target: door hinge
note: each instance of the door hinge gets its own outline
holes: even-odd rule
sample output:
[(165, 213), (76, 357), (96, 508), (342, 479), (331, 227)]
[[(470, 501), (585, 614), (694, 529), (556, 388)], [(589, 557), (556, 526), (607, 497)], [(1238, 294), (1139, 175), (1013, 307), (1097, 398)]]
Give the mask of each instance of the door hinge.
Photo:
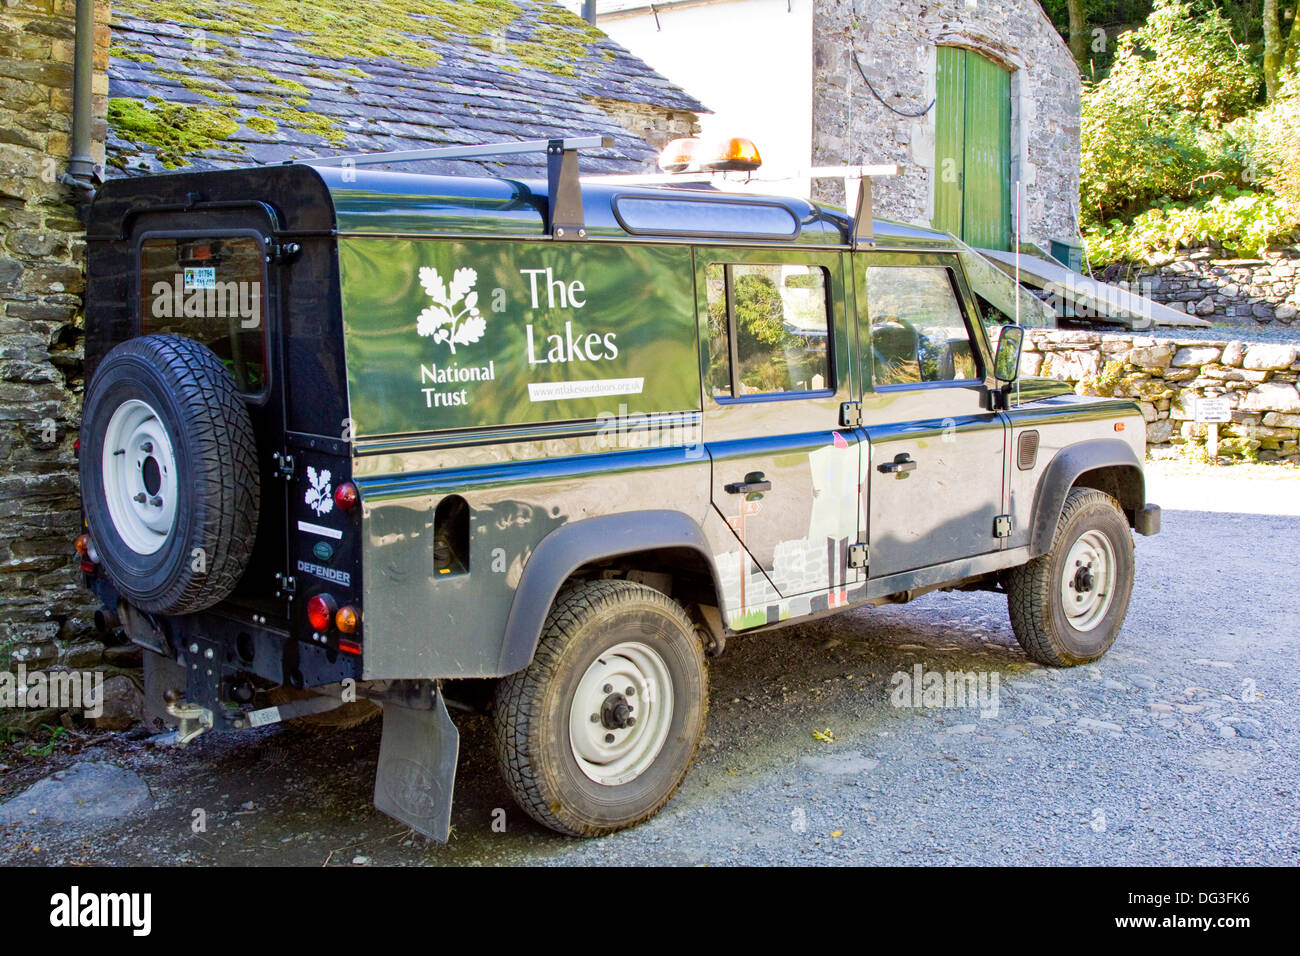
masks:
[(840, 407), (840, 425), (843, 427), (859, 427), (862, 423), (861, 403), (854, 401), (842, 403)]
[(276, 466), (276, 472), (278, 476), (287, 480), (293, 476), (294, 470), (294, 458), (292, 454), (276, 452), (272, 455)]
[(869, 561), (869, 555), (867, 543), (856, 543), (849, 546), (848, 553), (848, 568), (867, 568)]
[(267, 238), (265, 242), (265, 260), (269, 263), (281, 263), (293, 258), (302, 250), (298, 242), (281, 242), (277, 239)]
[(296, 580), (293, 576), (276, 573), (275, 578), (278, 585), (276, 593), (276, 597), (283, 597), (292, 600), (296, 592)]
[(1011, 536), (1013, 522), (1011, 515), (1000, 515), (995, 517), (994, 522), (994, 536), (998, 538), (1005, 538)]

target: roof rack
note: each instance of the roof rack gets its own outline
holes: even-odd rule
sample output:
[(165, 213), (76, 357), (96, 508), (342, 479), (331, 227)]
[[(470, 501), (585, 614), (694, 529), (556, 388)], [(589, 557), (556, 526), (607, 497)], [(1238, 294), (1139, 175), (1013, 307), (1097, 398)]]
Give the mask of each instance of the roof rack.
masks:
[(609, 136), (592, 136), (428, 148), (424, 149), (358, 154), (290, 161), (304, 165), (353, 167), (365, 165), (445, 159), (471, 159), (483, 157), (532, 153), (545, 153), (547, 157), (548, 200), (546, 213), (548, 234), (557, 239), (582, 239), (586, 237), (577, 155), (579, 149), (613, 147), (614, 139)]

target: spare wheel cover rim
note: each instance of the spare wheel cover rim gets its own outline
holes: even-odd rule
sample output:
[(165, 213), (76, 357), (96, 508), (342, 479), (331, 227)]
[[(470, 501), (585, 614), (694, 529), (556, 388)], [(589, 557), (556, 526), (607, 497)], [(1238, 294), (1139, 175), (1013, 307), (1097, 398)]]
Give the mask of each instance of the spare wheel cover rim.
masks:
[(177, 460), (171, 438), (159, 414), (146, 401), (130, 398), (115, 409), (105, 430), (101, 462), (101, 476), (105, 501), (113, 527), (126, 546), (140, 555), (153, 555), (166, 544), (175, 524), (179, 483)]

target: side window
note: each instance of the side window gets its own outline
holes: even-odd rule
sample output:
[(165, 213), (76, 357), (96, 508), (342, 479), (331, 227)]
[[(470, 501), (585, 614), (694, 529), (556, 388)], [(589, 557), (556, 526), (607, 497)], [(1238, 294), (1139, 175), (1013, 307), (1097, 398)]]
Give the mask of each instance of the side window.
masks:
[(979, 380), (980, 374), (970, 336), (955, 290), (951, 270), (940, 267), (908, 267), (874, 266), (866, 270), (867, 306), (870, 320), (874, 381), (877, 386), (946, 381)]
[(706, 272), (708, 308), (709, 352), (708, 387), (714, 397), (734, 397), (824, 390), (830, 387), (830, 317), (827, 295), (828, 280), (825, 268), (803, 265), (710, 264)]

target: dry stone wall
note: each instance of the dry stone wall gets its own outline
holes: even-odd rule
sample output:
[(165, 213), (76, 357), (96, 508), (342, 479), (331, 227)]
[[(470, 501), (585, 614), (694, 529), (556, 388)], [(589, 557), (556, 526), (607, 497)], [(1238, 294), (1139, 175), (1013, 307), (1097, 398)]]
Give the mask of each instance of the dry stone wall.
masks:
[(1296, 389), (1300, 368), (1300, 345), (1195, 339), (1163, 340), (1148, 336), (1063, 330), (1036, 330), (1027, 337), (1021, 374), (1051, 377), (1071, 383), (1080, 394), (1127, 397), (1137, 401), (1146, 421), (1149, 456), (1168, 457), (1203, 446), (1208, 427), (1195, 421), (1194, 400), (1201, 397), (1225, 397), (1232, 408), (1232, 422), (1220, 426), (1220, 453), (1265, 461), (1300, 459), (1300, 390)]
[(1180, 311), (1207, 319), (1215, 324), (1254, 326), (1281, 325), (1300, 329), (1300, 252), (1292, 249), (1271, 251), (1256, 259), (1227, 258), (1215, 250), (1201, 249), (1181, 254), (1159, 264), (1110, 266), (1104, 273), (1108, 281), (1128, 281), (1142, 295)]

